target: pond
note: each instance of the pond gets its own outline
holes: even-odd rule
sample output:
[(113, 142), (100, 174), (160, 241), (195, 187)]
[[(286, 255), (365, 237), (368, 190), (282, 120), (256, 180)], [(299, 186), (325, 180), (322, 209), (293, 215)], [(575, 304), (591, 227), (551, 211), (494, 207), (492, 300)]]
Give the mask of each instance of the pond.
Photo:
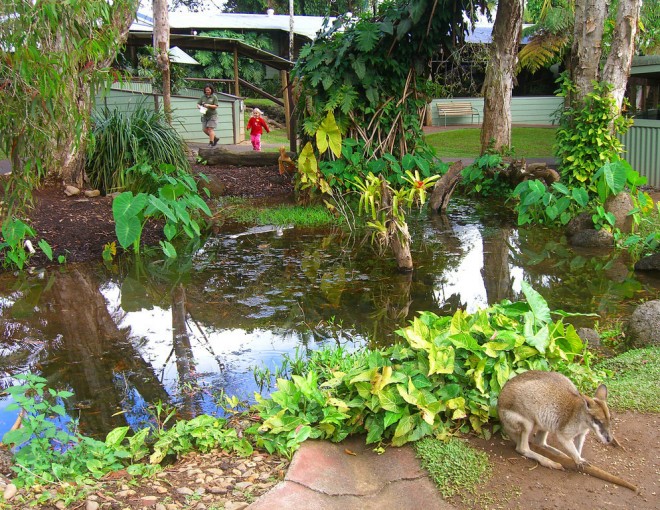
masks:
[[(249, 401), (260, 388), (253, 374), (254, 367), (265, 367), (275, 374), (285, 355), (337, 345), (350, 349), (389, 344), (397, 340), (396, 331), (424, 309), (447, 315), (460, 308), (472, 311), (503, 299), (521, 300), (521, 282), (526, 279), (548, 302), (549, 308), (600, 315), (570, 320), (577, 326), (592, 326), (596, 320), (628, 316), (640, 300), (659, 298), (660, 280), (633, 273), (630, 262), (612, 252), (574, 250), (554, 230), (515, 228), (510, 212), (499, 205), (454, 198), (447, 217), (421, 213), (410, 221), (415, 269), (411, 274), (399, 274), (392, 259), (376, 255), (368, 241), (343, 231), (229, 227), (171, 265), (158, 255), (140, 258), (126, 257), (111, 266), (99, 264), (75, 264), (19, 275), (8, 273), (0, 274), (0, 384), (5, 388), (16, 383), (15, 374), (32, 372), (47, 378), (51, 387), (71, 390), (75, 395), (65, 403), (69, 417), (80, 420), (80, 431), (99, 438), (114, 427), (127, 425), (137, 428), (154, 418), (149, 406), (160, 401), (177, 408), (177, 416), (188, 418), (200, 413), (223, 413), (218, 403), (223, 392)], [(5, 433), (14, 422), (18, 412), (5, 409), (11, 400), (5, 394), (0, 402), (0, 433)]]

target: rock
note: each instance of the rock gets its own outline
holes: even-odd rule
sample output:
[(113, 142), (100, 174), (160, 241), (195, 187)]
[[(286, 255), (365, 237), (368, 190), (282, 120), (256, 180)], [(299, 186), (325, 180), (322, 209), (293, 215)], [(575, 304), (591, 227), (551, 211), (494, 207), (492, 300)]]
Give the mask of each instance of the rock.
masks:
[(11, 483), (6, 486), (4, 491), (3, 494), (4, 499), (7, 501), (11, 500), (16, 494), (17, 492), (17, 486)]
[(85, 509), (88, 510), (98, 510), (100, 506), (98, 502), (97, 501), (89, 500), (86, 502)]
[(157, 503), (155, 507), (155, 510), (166, 510), (166, 506), (165, 505), (161, 503)]
[(634, 206), (630, 194), (626, 192), (622, 192), (616, 195), (608, 197), (604, 206), (605, 211), (613, 214), (616, 219), (614, 227), (625, 233), (629, 233), (632, 231), (633, 221), (632, 217), (627, 214), (633, 210)]
[(566, 235), (570, 237), (576, 234), (581, 231), (586, 230), (590, 230), (594, 229), (594, 226), (592, 218), (592, 214), (588, 212), (584, 212), (573, 218), (569, 222), (566, 227)]
[(573, 246), (582, 247), (613, 247), (614, 243), (614, 238), (611, 232), (604, 230), (586, 229), (588, 230), (580, 230), (569, 238), (569, 244)]
[(634, 266), (635, 271), (660, 271), (660, 253), (657, 253), (641, 258)]
[(249, 506), (248, 503), (243, 502), (239, 502), (227, 501), (224, 506), (224, 510), (243, 510)]
[(633, 347), (660, 346), (660, 300), (652, 300), (644, 303), (638, 306), (633, 313), (628, 324), (626, 332), (630, 343)]
[(59, 510), (66, 510), (67, 506), (67, 504), (63, 501), (60, 500), (55, 503), (55, 507)]
[(130, 489), (126, 489), (120, 491), (115, 494), (119, 498), (127, 498), (133, 496), (137, 494), (135, 490)]
[(239, 482), (235, 484), (235, 488), (241, 490), (243, 490), (253, 485), (253, 483), (249, 482), (245, 481), (247, 482)]
[(72, 196), (79, 195), (81, 190), (76, 187), (69, 185), (67, 185), (64, 190), (64, 193), (68, 196)]
[(176, 490), (177, 493), (186, 496), (190, 496), (194, 494), (194, 491), (189, 488), (185, 487), (181, 487)]
[(601, 340), (600, 336), (594, 329), (590, 328), (579, 328), (576, 332), (582, 341), (588, 344), (589, 347), (597, 347), (601, 345)]
[(203, 181), (199, 183), (199, 188), (201, 189), (205, 187), (210, 191), (211, 197), (216, 198), (225, 194), (227, 190), (226, 183), (222, 182), (219, 176), (214, 174), (211, 174), (207, 176), (209, 180), (206, 182)]
[(142, 506), (147, 507), (155, 506), (159, 499), (155, 496), (145, 496), (141, 498), (140, 503)]
[(88, 198), (93, 198), (99, 196), (100, 196), (100, 191), (95, 189), (96, 190), (85, 190), (84, 192), (84, 196)]

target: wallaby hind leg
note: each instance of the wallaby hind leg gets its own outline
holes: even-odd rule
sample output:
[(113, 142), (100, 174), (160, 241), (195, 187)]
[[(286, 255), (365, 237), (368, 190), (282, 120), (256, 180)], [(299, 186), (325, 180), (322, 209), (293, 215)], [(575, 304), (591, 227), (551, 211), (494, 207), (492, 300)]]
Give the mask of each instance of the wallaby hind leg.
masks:
[[(534, 424), (517, 413), (506, 412), (503, 419), (501, 412), (500, 417), (502, 424), (506, 423), (505, 430), (509, 436), (516, 439), (516, 450), (522, 455), (538, 462), (542, 465), (548, 468), (562, 470), (564, 469), (562, 465), (547, 458), (531, 450), (529, 446), (529, 438), (533, 431)], [(517, 437), (509, 434), (509, 428), (520, 432)]]

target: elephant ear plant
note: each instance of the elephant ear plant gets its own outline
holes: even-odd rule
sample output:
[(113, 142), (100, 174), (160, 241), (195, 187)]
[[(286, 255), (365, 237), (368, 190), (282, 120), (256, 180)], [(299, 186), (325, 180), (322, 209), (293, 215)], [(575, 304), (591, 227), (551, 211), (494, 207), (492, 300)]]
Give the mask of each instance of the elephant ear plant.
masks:
[(146, 222), (153, 218), (165, 218), (163, 230), (167, 240), (160, 242), (161, 248), (167, 257), (176, 259), (177, 253), (171, 241), (183, 232), (191, 239), (199, 237), (203, 223), (202, 215), (211, 216), (211, 211), (199, 194), (196, 181), (191, 175), (171, 165), (160, 165), (158, 173), (154, 172), (150, 165), (144, 164), (132, 168), (130, 171), (153, 180), (156, 184), (156, 191), (149, 193), (140, 192), (136, 194), (130, 191), (123, 192), (115, 198), (112, 206), (117, 238), (121, 246), (125, 249), (133, 248), (134, 253), (139, 253), (141, 237)]

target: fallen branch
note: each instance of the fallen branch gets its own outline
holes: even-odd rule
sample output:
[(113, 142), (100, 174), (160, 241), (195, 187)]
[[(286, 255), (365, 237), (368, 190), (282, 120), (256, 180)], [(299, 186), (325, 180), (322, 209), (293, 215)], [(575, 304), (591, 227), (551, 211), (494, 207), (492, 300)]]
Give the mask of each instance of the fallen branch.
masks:
[(530, 448), (534, 451), (560, 464), (566, 469), (577, 471), (581, 471), (585, 473), (600, 479), (629, 489), (637, 493), (639, 492), (639, 488), (631, 483), (596, 466), (592, 464), (586, 464), (579, 470), (574, 460), (566, 455), (559, 455), (538, 445), (530, 443)]

